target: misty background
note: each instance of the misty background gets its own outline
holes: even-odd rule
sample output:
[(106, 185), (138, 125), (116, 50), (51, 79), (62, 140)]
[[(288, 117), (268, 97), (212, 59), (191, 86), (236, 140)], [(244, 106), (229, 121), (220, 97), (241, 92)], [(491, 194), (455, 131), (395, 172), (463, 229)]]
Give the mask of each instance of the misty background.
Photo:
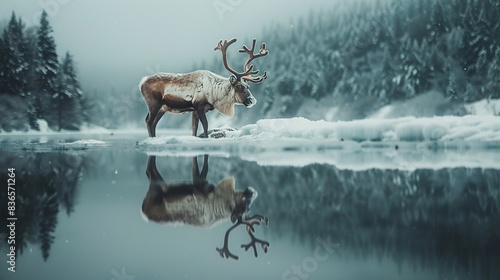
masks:
[(277, 23), (289, 23), (291, 19), (311, 10), (330, 9), (337, 1), (318, 0), (312, 1), (258, 1), (234, 0), (199, 1), (194, 0), (182, 1), (169, 1), (151, 0), (140, 2), (107, 1), (57, 0), (30, 0), (26, 1), (4, 0), (0, 3), (0, 18), (5, 26), (13, 11), (29, 26), (38, 25), (41, 13), (45, 8), (54, 31), (53, 35), (60, 53), (71, 52), (75, 57), (81, 83), (86, 90), (114, 88), (118, 91), (130, 91), (131, 87), (137, 85), (142, 77), (157, 71), (172, 72), (193, 71), (193, 65), (210, 60), (216, 56), (220, 59), (220, 53), (214, 52), (213, 48), (220, 39), (238, 38), (243, 44), (243, 39), (260, 38), (264, 27)]
[[(40, 17), (43, 10), (47, 12), (59, 56), (69, 51), (74, 57), (76, 69), (83, 93), (92, 101), (94, 107), (99, 107), (99, 114), (109, 114), (105, 116), (99, 116), (92, 121), (99, 125), (111, 128), (122, 126), (142, 126), (144, 117), (147, 112), (145, 104), (141, 109), (137, 103), (143, 102), (137, 86), (142, 77), (159, 72), (188, 72), (217, 56), (220, 62), (220, 53), (212, 50), (220, 39), (238, 38), (241, 42), (246, 38), (260, 38), (264, 26), (279, 23), (288, 23), (292, 17), (300, 15), (305, 9), (318, 10), (332, 6), (332, 1), (323, 0), (306, 3), (302, 1), (236, 1), (232, 0), (202, 1), (186, 1), (168, 2), (155, 0), (142, 2), (132, 2), (125, 4), (121, 1), (91, 1), (65, 0), (13, 1), (9, 0), (0, 2), (0, 29), (6, 27), (13, 11), (27, 27), (39, 25)], [(173, 118), (176, 126), (188, 117)], [(123, 102), (113, 102), (115, 98), (128, 99)], [(110, 116), (109, 111), (117, 112)]]
[[(369, 117), (385, 106), (390, 105), (402, 107), (392, 118), (405, 114), (420, 116), (468, 114), (465, 105), (480, 100), (490, 100), (500, 97), (500, 26), (497, 15), (500, 11), (500, 3), (488, 0), (445, 1), (435, 0), (405, 1), (390, 0), (366, 1), (260, 1), (230, 0), (129, 3), (114, 1), (41, 0), (37, 1), (2, 1), (0, 5), (0, 28), (7, 27), (13, 11), (24, 27), (26, 37), (31, 33), (34, 43), (41, 14), (45, 9), (61, 66), (66, 53), (70, 52), (77, 79), (82, 101), (75, 113), (88, 116), (66, 127), (78, 128), (87, 123), (109, 128), (128, 127), (143, 127), (147, 111), (137, 86), (142, 77), (159, 72), (187, 72), (199, 69), (207, 69), (225, 76), (230, 75), (222, 66), (220, 53), (212, 49), (220, 39), (238, 38), (238, 42), (228, 51), (231, 65), (243, 64), (244, 58), (236, 51), (244, 44), (250, 44), (252, 38), (268, 43), (270, 55), (255, 62), (257, 68), (270, 74), (264, 83), (252, 86), (252, 91), (259, 102), (253, 109), (238, 108), (234, 119), (225, 118), (214, 112), (208, 114), (210, 126), (221, 124), (243, 125), (264, 118), (303, 116), (313, 119), (348, 120)], [(187, 113), (184, 117), (166, 115), (160, 128), (189, 127), (190, 117)], [(61, 128), (60, 116), (31, 115), (28, 119), (45, 118), (50, 128)], [(2, 130), (26, 130), (27, 126), (2, 124)], [(63, 107), (63, 97), (58, 97), (55, 108)], [(20, 96), (37, 96), (36, 89)], [(31, 128), (40, 129), (37, 124), (30, 120)], [(31, 110), (31, 105), (16, 111)]]

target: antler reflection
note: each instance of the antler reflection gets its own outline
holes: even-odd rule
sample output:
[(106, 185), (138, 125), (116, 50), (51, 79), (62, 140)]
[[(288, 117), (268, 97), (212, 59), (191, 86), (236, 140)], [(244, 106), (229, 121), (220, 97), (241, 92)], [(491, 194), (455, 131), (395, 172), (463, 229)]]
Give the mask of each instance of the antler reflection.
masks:
[(255, 215), (251, 217), (246, 217), (245, 220), (240, 216), (234, 225), (229, 228), (225, 233), (224, 242), (223, 248), (216, 248), (222, 258), (231, 258), (236, 260), (240, 259), (236, 255), (232, 254), (229, 250), (228, 243), (228, 239), (231, 231), (241, 225), (246, 225), (246, 231), (249, 236), (251, 240), (248, 244), (242, 244), (240, 248), (244, 248), (246, 252), (251, 246), (253, 248), (255, 257), (258, 257), (256, 245), (258, 243), (260, 244), (265, 254), (270, 246), (269, 242), (256, 238), (253, 233), (255, 232), (254, 225), (260, 225), (262, 221), (267, 226), (269, 222), (268, 218), (262, 215)]

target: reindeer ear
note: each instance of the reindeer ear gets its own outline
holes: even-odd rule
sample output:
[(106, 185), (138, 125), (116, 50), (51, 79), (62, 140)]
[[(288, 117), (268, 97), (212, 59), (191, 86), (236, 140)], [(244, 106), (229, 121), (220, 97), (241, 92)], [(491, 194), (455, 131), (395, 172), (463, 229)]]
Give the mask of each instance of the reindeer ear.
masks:
[(217, 190), (224, 192), (235, 192), (235, 181), (234, 177), (229, 177), (224, 179), (218, 183)]
[(236, 76), (232, 75), (229, 77), (229, 80), (232, 86), (233, 85), (237, 82), (237, 80)]

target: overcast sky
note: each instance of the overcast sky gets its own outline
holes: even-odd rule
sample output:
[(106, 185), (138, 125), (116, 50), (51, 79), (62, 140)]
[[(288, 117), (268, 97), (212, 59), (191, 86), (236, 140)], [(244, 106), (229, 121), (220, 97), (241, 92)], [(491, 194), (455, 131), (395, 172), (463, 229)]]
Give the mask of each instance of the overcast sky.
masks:
[[(44, 8), (49, 15), (49, 20), (53, 28), (59, 55), (62, 56), (67, 51), (73, 52), (83, 85), (90, 90), (93, 84), (95, 88), (104, 89), (112, 86), (119, 90), (124, 86), (130, 89), (130, 84), (137, 84), (141, 77), (157, 71), (172, 72), (191, 70), (192, 65), (203, 60), (210, 61), (216, 54), (213, 49), (219, 39), (237, 37), (243, 45), (243, 39), (256, 37), (260, 40), (266, 40), (260, 36), (263, 26), (278, 22), (289, 26), (291, 18), (296, 18), (300, 15), (307, 15), (310, 10), (331, 9), (337, 1), (327, 0), (278, 0), (274, 1), (258, 0), (197, 0), (171, 1), (159, 0), (137, 1), (109, 0), (104, 1), (90, 0), (0, 0), (0, 20), (8, 20), (13, 10), (28, 24), (38, 24), (41, 12)], [(272, 46), (267, 47), (272, 51)]]

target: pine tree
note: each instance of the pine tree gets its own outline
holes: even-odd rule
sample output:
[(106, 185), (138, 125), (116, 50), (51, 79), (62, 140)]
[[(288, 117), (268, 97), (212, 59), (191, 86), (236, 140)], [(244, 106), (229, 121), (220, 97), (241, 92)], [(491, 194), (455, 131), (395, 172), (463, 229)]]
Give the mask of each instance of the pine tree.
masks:
[(82, 122), (82, 94), (79, 82), (77, 79), (72, 56), (68, 51), (60, 66), (60, 69), (58, 73), (58, 86), (54, 98), (57, 114), (57, 124), (58, 130), (65, 129), (78, 129)]
[(438, 42), (442, 35), (448, 32), (450, 28), (448, 20), (446, 15), (440, 2), (439, 1), (435, 1), (433, 7), (431, 19), (431, 23), (429, 27), (431, 33), (430, 36), (430, 41), (434, 43)]
[(487, 93), (488, 94), (490, 98), (494, 98), (495, 99), (500, 98), (500, 46), (497, 46), (494, 57), (489, 66), (487, 74), (487, 83), (486, 87)]
[(394, 12), (392, 18), (392, 32), (393, 36), (395, 39), (399, 39), (403, 36), (405, 27), (404, 24), (405, 19), (402, 13), (402, 10), (401, 3), (397, 3), (394, 8)]
[(472, 84), (468, 83), (466, 86), (465, 92), (463, 97), (464, 103), (470, 103), (476, 100), (477, 100), (477, 95), (478, 97), (477, 91)]
[(7, 65), (6, 52), (7, 47), (4, 42), (2, 38), (0, 36), (0, 94), (4, 94), (8, 91), (7, 86), (7, 81), (4, 76), (5, 71), (7, 71)]
[(1, 60), (2, 66), (0, 69), (0, 76), (1, 84), (0, 93), (7, 93), (12, 95), (25, 96), (27, 89), (27, 77), (28, 63), (26, 60), (26, 41), (23, 33), (24, 25), (21, 20), (16, 19), (15, 13), (13, 13), (7, 27), (2, 34), (2, 49)]
[(26, 61), (28, 61), (30, 66), (29, 67), (26, 75), (27, 77), (27, 85), (28, 91), (27, 95), (28, 111), (27, 111), (29, 126), (33, 129), (37, 130), (39, 129), (37, 121), (37, 112), (35, 104), (37, 100), (37, 75), (36, 71), (37, 61), (37, 55), (38, 27), (29, 27), (25, 30), (26, 48)]
[(459, 101), (459, 95), (457, 91), (457, 87), (455, 75), (452, 72), (449, 77), (448, 85), (447, 87), (445, 96), (452, 102), (455, 103)]
[(52, 36), (51, 37), (52, 29), (47, 18), (48, 17), (47, 13), (43, 11), (40, 22), (40, 26), (37, 35), (37, 66), (35, 72), (36, 74), (37, 90), (35, 94), (34, 108), (36, 113), (36, 118), (41, 119), (46, 119), (49, 125), (54, 125), (55, 121), (50, 106), (55, 93), (57, 92), (57, 81), (58, 61), (55, 42)]
[(379, 97), (384, 105), (385, 104), (390, 103), (390, 99), (396, 99), (398, 98), (395, 93), (396, 84), (397, 80), (397, 74), (391, 58), (390, 52), (387, 48), (384, 51), (384, 59), (383, 64), (380, 75), (380, 90)]
[(50, 250), (51, 246), (55, 239), (54, 234), (57, 224), (57, 215), (59, 211), (58, 206), (58, 200), (57, 191), (55, 187), (49, 182), (51, 178), (47, 178), (44, 183), (45, 191), (42, 203), (42, 215), (41, 220), (39, 224), (40, 231), (39, 232), (39, 237), (41, 244), (42, 255), (45, 261), (47, 260), (50, 254)]

